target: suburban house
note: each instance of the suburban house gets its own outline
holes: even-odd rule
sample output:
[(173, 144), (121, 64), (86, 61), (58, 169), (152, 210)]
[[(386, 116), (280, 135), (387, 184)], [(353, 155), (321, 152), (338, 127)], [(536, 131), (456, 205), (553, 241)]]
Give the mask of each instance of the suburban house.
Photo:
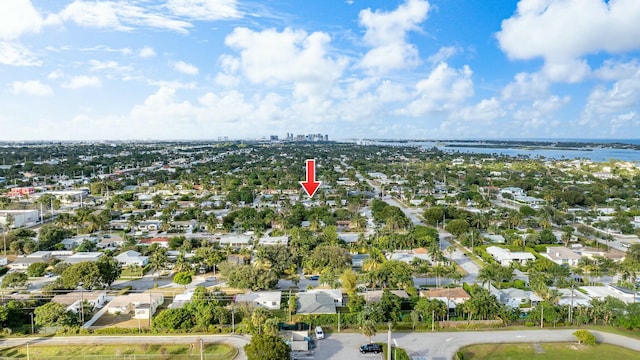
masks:
[(96, 291), (75, 291), (70, 293), (57, 295), (53, 297), (51, 301), (62, 305), (66, 306), (68, 310), (78, 313), (82, 307), (81, 302), (86, 301), (93, 308), (101, 308), (108, 302), (106, 291), (104, 290), (100, 290)]
[(193, 298), (194, 292), (193, 290), (189, 290), (181, 294), (175, 294), (173, 302), (167, 307), (170, 309), (174, 309), (181, 308), (187, 303), (191, 302), (192, 298)]
[(471, 298), (471, 297), (464, 289), (460, 288), (436, 288), (434, 289), (424, 290), (420, 291), (420, 297), (426, 297), (424, 298), (439, 300), (443, 302), (447, 305), (449, 309), (455, 309), (457, 305), (459, 305)]
[[(363, 294), (366, 302), (369, 303), (379, 302), (381, 300), (383, 293), (384, 295), (384, 290), (370, 290), (372, 291), (367, 291)], [(389, 290), (390, 293), (395, 295), (401, 298), (402, 299), (409, 299), (409, 296), (405, 290)]]
[(315, 288), (317, 289), (313, 289), (307, 290), (307, 293), (315, 294), (317, 293), (321, 293), (326, 295), (332, 298), (336, 306), (343, 306), (344, 304), (344, 300), (343, 295), (341, 289), (329, 289)]
[(538, 303), (542, 301), (540, 297), (531, 291), (527, 291), (515, 288), (511, 288), (498, 290), (492, 287), (491, 292), (498, 300), (501, 303), (512, 308), (532, 308), (538, 305)]
[(225, 246), (236, 247), (244, 247), (248, 246), (251, 242), (251, 237), (246, 235), (220, 235), (213, 240), (218, 242), (220, 246), (225, 247)]
[(487, 253), (491, 255), (500, 265), (505, 266), (510, 266), (513, 262), (517, 262), (524, 265), (529, 261), (535, 260), (535, 256), (528, 252), (511, 252), (510, 250), (501, 248), (496, 246), (491, 246), (486, 248)]
[(137, 224), (137, 230), (142, 231), (158, 231), (161, 227), (161, 221), (159, 220), (145, 220)]
[(547, 258), (559, 265), (576, 266), (580, 260), (581, 256), (573, 251), (565, 247), (559, 246), (552, 247), (547, 247), (547, 252), (541, 255)]
[(287, 246), (288, 244), (288, 236), (282, 236), (272, 237), (264, 236), (259, 239), (258, 244), (261, 245), (282, 245)]
[(297, 297), (297, 307), (296, 314), (336, 314), (336, 306), (333, 298), (325, 293), (320, 292), (316, 293), (299, 293)]
[(66, 238), (61, 241), (61, 243), (65, 250), (70, 250), (80, 245), (86, 240), (93, 242), (94, 244), (98, 242), (98, 238), (90, 236), (74, 236), (76, 237)]
[(114, 257), (123, 267), (133, 266), (137, 265), (143, 267), (147, 265), (149, 257), (147, 256), (141, 256), (141, 253), (131, 250), (126, 251)]
[(138, 245), (149, 246), (153, 244), (158, 244), (158, 246), (166, 248), (170, 247), (169, 246), (169, 238), (167, 237), (155, 237), (153, 238), (141, 239), (138, 243)]
[(109, 314), (127, 314), (133, 311), (135, 319), (148, 319), (164, 301), (164, 297), (162, 294), (144, 293), (136, 293), (134, 294), (130, 294), (118, 296), (111, 301), (107, 306), (107, 310)]
[(280, 309), (282, 293), (281, 291), (262, 291), (258, 292), (251, 292), (244, 294), (237, 294), (234, 299), (235, 303), (247, 303), (259, 306), (265, 307), (271, 310), (276, 310)]
[(97, 262), (100, 257), (104, 255), (102, 252), (78, 252), (70, 256), (63, 258), (62, 262), (69, 264), (74, 264), (82, 262)]
[(16, 257), (14, 261), (8, 265), (11, 269), (22, 270), (26, 270), (30, 265), (34, 263), (47, 262), (52, 259), (52, 255), (51, 251), (38, 251), (31, 254), (24, 256), (20, 256)]
[(101, 249), (115, 249), (124, 246), (125, 241), (121, 236), (113, 235), (106, 235), (98, 242), (97, 247)]
[(580, 288), (585, 291), (586, 291), (587, 295), (594, 299), (604, 300), (607, 297), (612, 297), (622, 301), (628, 304), (636, 302), (640, 302), (640, 297), (635, 294), (632, 290), (622, 288), (615, 286), (609, 285), (607, 286), (581, 286)]

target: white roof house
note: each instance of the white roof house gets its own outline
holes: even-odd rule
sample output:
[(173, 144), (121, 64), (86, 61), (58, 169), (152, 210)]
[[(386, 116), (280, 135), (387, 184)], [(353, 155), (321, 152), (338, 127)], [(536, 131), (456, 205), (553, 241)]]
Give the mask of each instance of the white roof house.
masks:
[(320, 289), (316, 288), (316, 289), (307, 290), (307, 293), (314, 294), (318, 294), (320, 293), (325, 294), (332, 298), (334, 302), (337, 306), (343, 306), (343, 302), (344, 300), (343, 295), (341, 289), (324, 289), (320, 288)]
[(154, 313), (158, 307), (164, 302), (164, 297), (162, 294), (140, 293), (136, 293), (134, 294), (130, 294), (118, 296), (111, 301), (107, 306), (107, 310), (109, 314), (116, 314), (118, 313), (127, 314), (134, 310), (134, 318), (139, 319), (148, 319), (150, 315)]
[(581, 257), (580, 255), (565, 247), (559, 246), (552, 247), (547, 247), (547, 252), (541, 255), (547, 258), (559, 265), (563, 265), (576, 266)]
[(491, 246), (486, 248), (487, 253), (491, 255), (500, 265), (504, 266), (508, 266), (514, 262), (518, 262), (524, 265), (529, 261), (535, 260), (535, 256), (528, 252), (511, 252), (510, 250), (501, 248), (496, 246)]
[(63, 258), (63, 263), (74, 264), (82, 262), (93, 262), (97, 261), (100, 257), (104, 255), (103, 253), (99, 252), (79, 252), (69, 256)]
[(259, 245), (283, 245), (287, 246), (288, 244), (288, 236), (280, 236), (274, 237), (264, 236), (259, 239)]
[(115, 258), (123, 267), (136, 265), (141, 266), (145, 266), (148, 262), (148, 256), (143, 256), (138, 252), (131, 250), (129, 250), (116, 256)]
[(280, 308), (281, 303), (282, 291), (261, 291), (259, 292), (251, 292), (244, 294), (237, 294), (234, 299), (235, 303), (250, 303), (255, 305), (264, 307), (272, 310), (276, 310)]
[(499, 302), (512, 308), (518, 308), (522, 305), (530, 302), (531, 309), (534, 307), (543, 299), (531, 291), (527, 291), (515, 288), (511, 288), (498, 290), (494, 290), (492, 287), (492, 294), (497, 298)]

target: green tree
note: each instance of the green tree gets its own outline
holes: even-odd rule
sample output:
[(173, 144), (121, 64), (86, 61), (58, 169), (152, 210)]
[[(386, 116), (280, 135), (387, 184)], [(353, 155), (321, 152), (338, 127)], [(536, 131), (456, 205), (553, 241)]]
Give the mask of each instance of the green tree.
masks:
[(74, 264), (64, 270), (61, 275), (60, 280), (63, 286), (68, 289), (74, 289), (79, 286), (81, 286), (86, 289), (93, 289), (102, 285), (100, 271), (96, 262), (79, 262), (81, 263)]
[(350, 296), (354, 295), (356, 290), (357, 282), (357, 274), (351, 269), (345, 269), (341, 276), (340, 280), (342, 287), (346, 292)]
[(103, 255), (98, 260), (96, 263), (98, 268), (100, 279), (100, 283), (108, 288), (119, 278), (122, 272), (122, 267), (120, 263), (111, 256)]
[(14, 272), (5, 275), (2, 281), (2, 288), (12, 288), (14, 289), (19, 288), (23, 288), (27, 285), (28, 278), (27, 274), (20, 272)]
[(371, 341), (371, 338), (376, 335), (377, 331), (376, 323), (374, 320), (368, 319), (363, 322), (362, 327), (362, 332), (365, 337), (369, 338), (369, 341)]
[(71, 311), (67, 311), (65, 306), (54, 302), (50, 302), (38, 307), (34, 311), (35, 316), (34, 319), (35, 324), (41, 326), (72, 326), (76, 321), (76, 316)]
[(182, 271), (175, 274), (174, 279), (173, 277), (173, 282), (177, 284), (182, 285), (186, 288), (186, 286), (192, 282), (192, 277), (191, 273), (186, 271)]
[(37, 263), (33, 263), (28, 267), (27, 271), (27, 275), (31, 277), (42, 277), (45, 273), (46, 270), (49, 265), (47, 263), (39, 262), (35, 262)]
[(279, 336), (268, 334), (264, 334), (260, 335), (254, 335), (249, 344), (245, 345), (244, 349), (248, 360), (289, 360), (291, 348)]
[(437, 223), (441, 223), (444, 218), (445, 213), (442, 207), (431, 207), (427, 209), (426, 209), (423, 215), (427, 222), (428, 223), (435, 226)]
[(459, 236), (465, 233), (469, 230), (469, 225), (467, 221), (463, 219), (456, 219), (449, 221), (446, 225), (446, 231), (447, 231), (456, 236)]

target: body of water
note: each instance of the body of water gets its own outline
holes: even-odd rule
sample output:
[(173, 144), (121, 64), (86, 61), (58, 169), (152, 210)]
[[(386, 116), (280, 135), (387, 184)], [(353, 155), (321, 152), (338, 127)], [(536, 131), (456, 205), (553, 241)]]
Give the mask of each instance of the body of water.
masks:
[[(531, 149), (519, 148), (514, 148), (472, 147), (473, 143), (467, 142), (463, 143), (459, 142), (409, 142), (405, 143), (383, 142), (379, 142), (380, 145), (406, 146), (418, 146), (426, 148), (431, 148), (435, 147), (446, 152), (451, 152), (504, 155), (513, 157), (526, 156), (533, 158), (543, 158), (559, 160), (588, 159), (597, 162), (606, 162), (610, 160), (616, 160), (636, 162), (640, 162), (640, 150), (608, 148), (606, 147), (595, 147), (580, 149), (564, 149), (542, 148)], [(626, 140), (619, 142), (631, 143), (635, 144), (639, 141), (632, 141)], [(540, 139), (540, 141), (559, 141), (556, 139), (550, 140)], [(585, 142), (593, 142), (593, 140), (585, 140)], [(616, 142), (618, 141), (612, 140), (606, 142)], [(467, 146), (456, 146), (463, 144)]]

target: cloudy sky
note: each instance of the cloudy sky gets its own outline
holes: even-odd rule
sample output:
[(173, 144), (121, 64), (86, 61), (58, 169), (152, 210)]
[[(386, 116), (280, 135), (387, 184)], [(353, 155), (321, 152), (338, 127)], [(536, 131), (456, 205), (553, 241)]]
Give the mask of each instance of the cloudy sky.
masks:
[(0, 4), (0, 140), (184, 139), (251, 138), (290, 133), (328, 133), (331, 139), (358, 138), (640, 138), (640, 0), (403, 0), (305, 0), (255, 1), (233, 0), (131, 0), (127, 1), (51, 0), (4, 0)]

